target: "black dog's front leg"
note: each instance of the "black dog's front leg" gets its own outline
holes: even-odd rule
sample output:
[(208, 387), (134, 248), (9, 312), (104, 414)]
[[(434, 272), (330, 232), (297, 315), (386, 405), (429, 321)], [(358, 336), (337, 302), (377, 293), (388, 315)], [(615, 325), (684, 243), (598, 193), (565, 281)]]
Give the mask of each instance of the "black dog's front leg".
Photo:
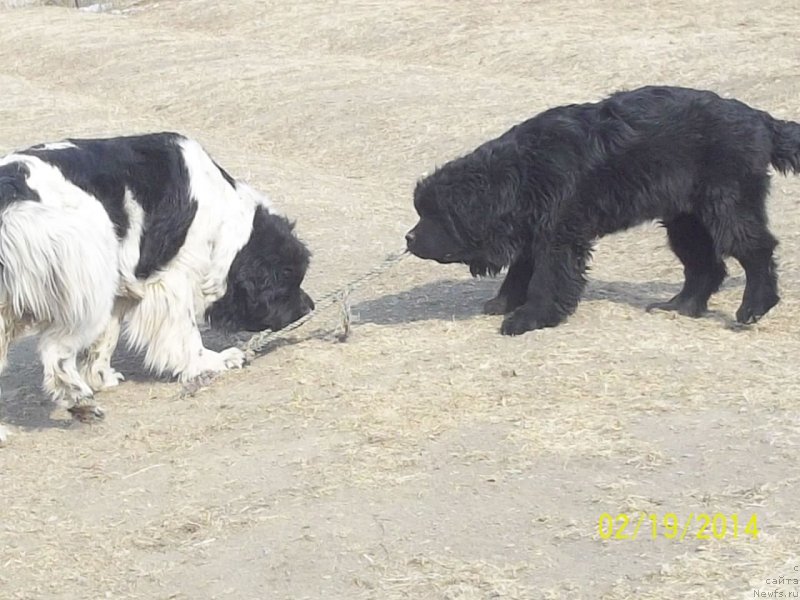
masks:
[(580, 242), (564, 243), (551, 246), (537, 253), (533, 273), (528, 285), (525, 303), (506, 316), (501, 328), (501, 333), (505, 335), (517, 335), (540, 328), (556, 326), (567, 318), (576, 308), (586, 284), (585, 273), (591, 249), (590, 244)]
[(495, 315), (507, 314), (525, 303), (529, 284), (533, 271), (533, 263), (530, 248), (523, 250), (521, 255), (514, 260), (510, 266), (503, 282), (496, 296), (484, 304), (483, 310), (484, 314)]

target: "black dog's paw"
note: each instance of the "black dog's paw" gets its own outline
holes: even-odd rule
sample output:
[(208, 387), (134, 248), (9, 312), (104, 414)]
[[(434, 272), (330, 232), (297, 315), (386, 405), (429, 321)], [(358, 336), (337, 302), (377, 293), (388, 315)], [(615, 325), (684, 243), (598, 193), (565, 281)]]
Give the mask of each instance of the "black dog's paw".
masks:
[(661, 311), (673, 311), (685, 316), (693, 318), (698, 318), (704, 315), (707, 311), (707, 304), (700, 299), (689, 297), (684, 297), (679, 294), (670, 300), (665, 302), (658, 302), (652, 303), (646, 306), (646, 312)]
[(502, 324), (501, 329), (502, 334), (511, 336), (524, 334), (529, 331), (535, 330), (543, 327), (534, 314), (528, 310), (520, 308), (506, 316)]
[(755, 323), (780, 301), (779, 295), (770, 292), (762, 295), (763, 296), (752, 301), (749, 299), (744, 300), (736, 313), (736, 321), (743, 324), (751, 324)]
[(508, 310), (508, 303), (506, 297), (498, 296), (486, 302), (483, 306), (483, 313), (487, 315), (504, 315)]

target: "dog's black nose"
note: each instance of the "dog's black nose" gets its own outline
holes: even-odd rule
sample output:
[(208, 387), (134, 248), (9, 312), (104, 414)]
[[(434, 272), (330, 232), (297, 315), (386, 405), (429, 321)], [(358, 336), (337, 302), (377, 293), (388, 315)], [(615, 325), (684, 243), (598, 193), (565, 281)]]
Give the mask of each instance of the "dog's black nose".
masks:
[(405, 237), (407, 245), (408, 246), (410, 246), (415, 240), (415, 234), (413, 230), (407, 233)]

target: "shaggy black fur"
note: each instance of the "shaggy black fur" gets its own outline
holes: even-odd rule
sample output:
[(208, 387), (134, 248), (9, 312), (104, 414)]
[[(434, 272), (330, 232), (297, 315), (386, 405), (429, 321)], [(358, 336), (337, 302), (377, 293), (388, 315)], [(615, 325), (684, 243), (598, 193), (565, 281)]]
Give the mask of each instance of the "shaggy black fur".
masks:
[(650, 220), (661, 220), (667, 229), (670, 246), (684, 265), (684, 288), (673, 299), (650, 306), (695, 317), (705, 313), (710, 295), (717, 291), (727, 273), (722, 259), (731, 255), (743, 265), (747, 281), (737, 320), (743, 323), (754, 323), (779, 301), (773, 251), (778, 243), (767, 227), (765, 201), (769, 186), (769, 164), (782, 173), (800, 173), (800, 124), (777, 120), (734, 99), (724, 99), (711, 92), (682, 88), (652, 86), (614, 94), (601, 102), (553, 108), (517, 126), (465, 156), (449, 162), (416, 184), (414, 203), (421, 220), (406, 236), (409, 251), (421, 258), (468, 264), (473, 275), (497, 274), (503, 267), (510, 267), (498, 294), (483, 307), (488, 314), (506, 314), (501, 332), (510, 335), (560, 324), (575, 310), (585, 285), (585, 275), (595, 239)]
[(225, 295), (207, 309), (206, 318), (213, 327), (233, 331), (261, 331), (267, 329), (277, 331), (295, 321), (314, 309), (314, 302), (301, 287), (309, 262), (310, 254), (306, 247), (293, 234), (294, 225), (284, 217), (270, 213), (260, 206), (254, 214), (252, 231), (249, 240), (237, 254), (230, 268)]

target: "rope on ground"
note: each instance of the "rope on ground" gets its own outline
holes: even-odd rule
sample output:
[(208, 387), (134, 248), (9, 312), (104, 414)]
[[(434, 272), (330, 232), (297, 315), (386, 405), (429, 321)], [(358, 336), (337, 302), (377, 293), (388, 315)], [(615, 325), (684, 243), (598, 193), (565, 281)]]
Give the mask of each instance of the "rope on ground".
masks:
[[(254, 334), (246, 343), (243, 348), (248, 357), (262, 352), (271, 343), (302, 326), (318, 314), (338, 302), (346, 303), (350, 293), (358, 287), (388, 270), (408, 256), (407, 250), (398, 252), (387, 255), (385, 259), (374, 268), (340, 289), (327, 294), (315, 301), (315, 310), (286, 327), (278, 331), (264, 331)], [(345, 308), (345, 313), (349, 316), (349, 310)], [(350, 323), (346, 321), (346, 328)]]

